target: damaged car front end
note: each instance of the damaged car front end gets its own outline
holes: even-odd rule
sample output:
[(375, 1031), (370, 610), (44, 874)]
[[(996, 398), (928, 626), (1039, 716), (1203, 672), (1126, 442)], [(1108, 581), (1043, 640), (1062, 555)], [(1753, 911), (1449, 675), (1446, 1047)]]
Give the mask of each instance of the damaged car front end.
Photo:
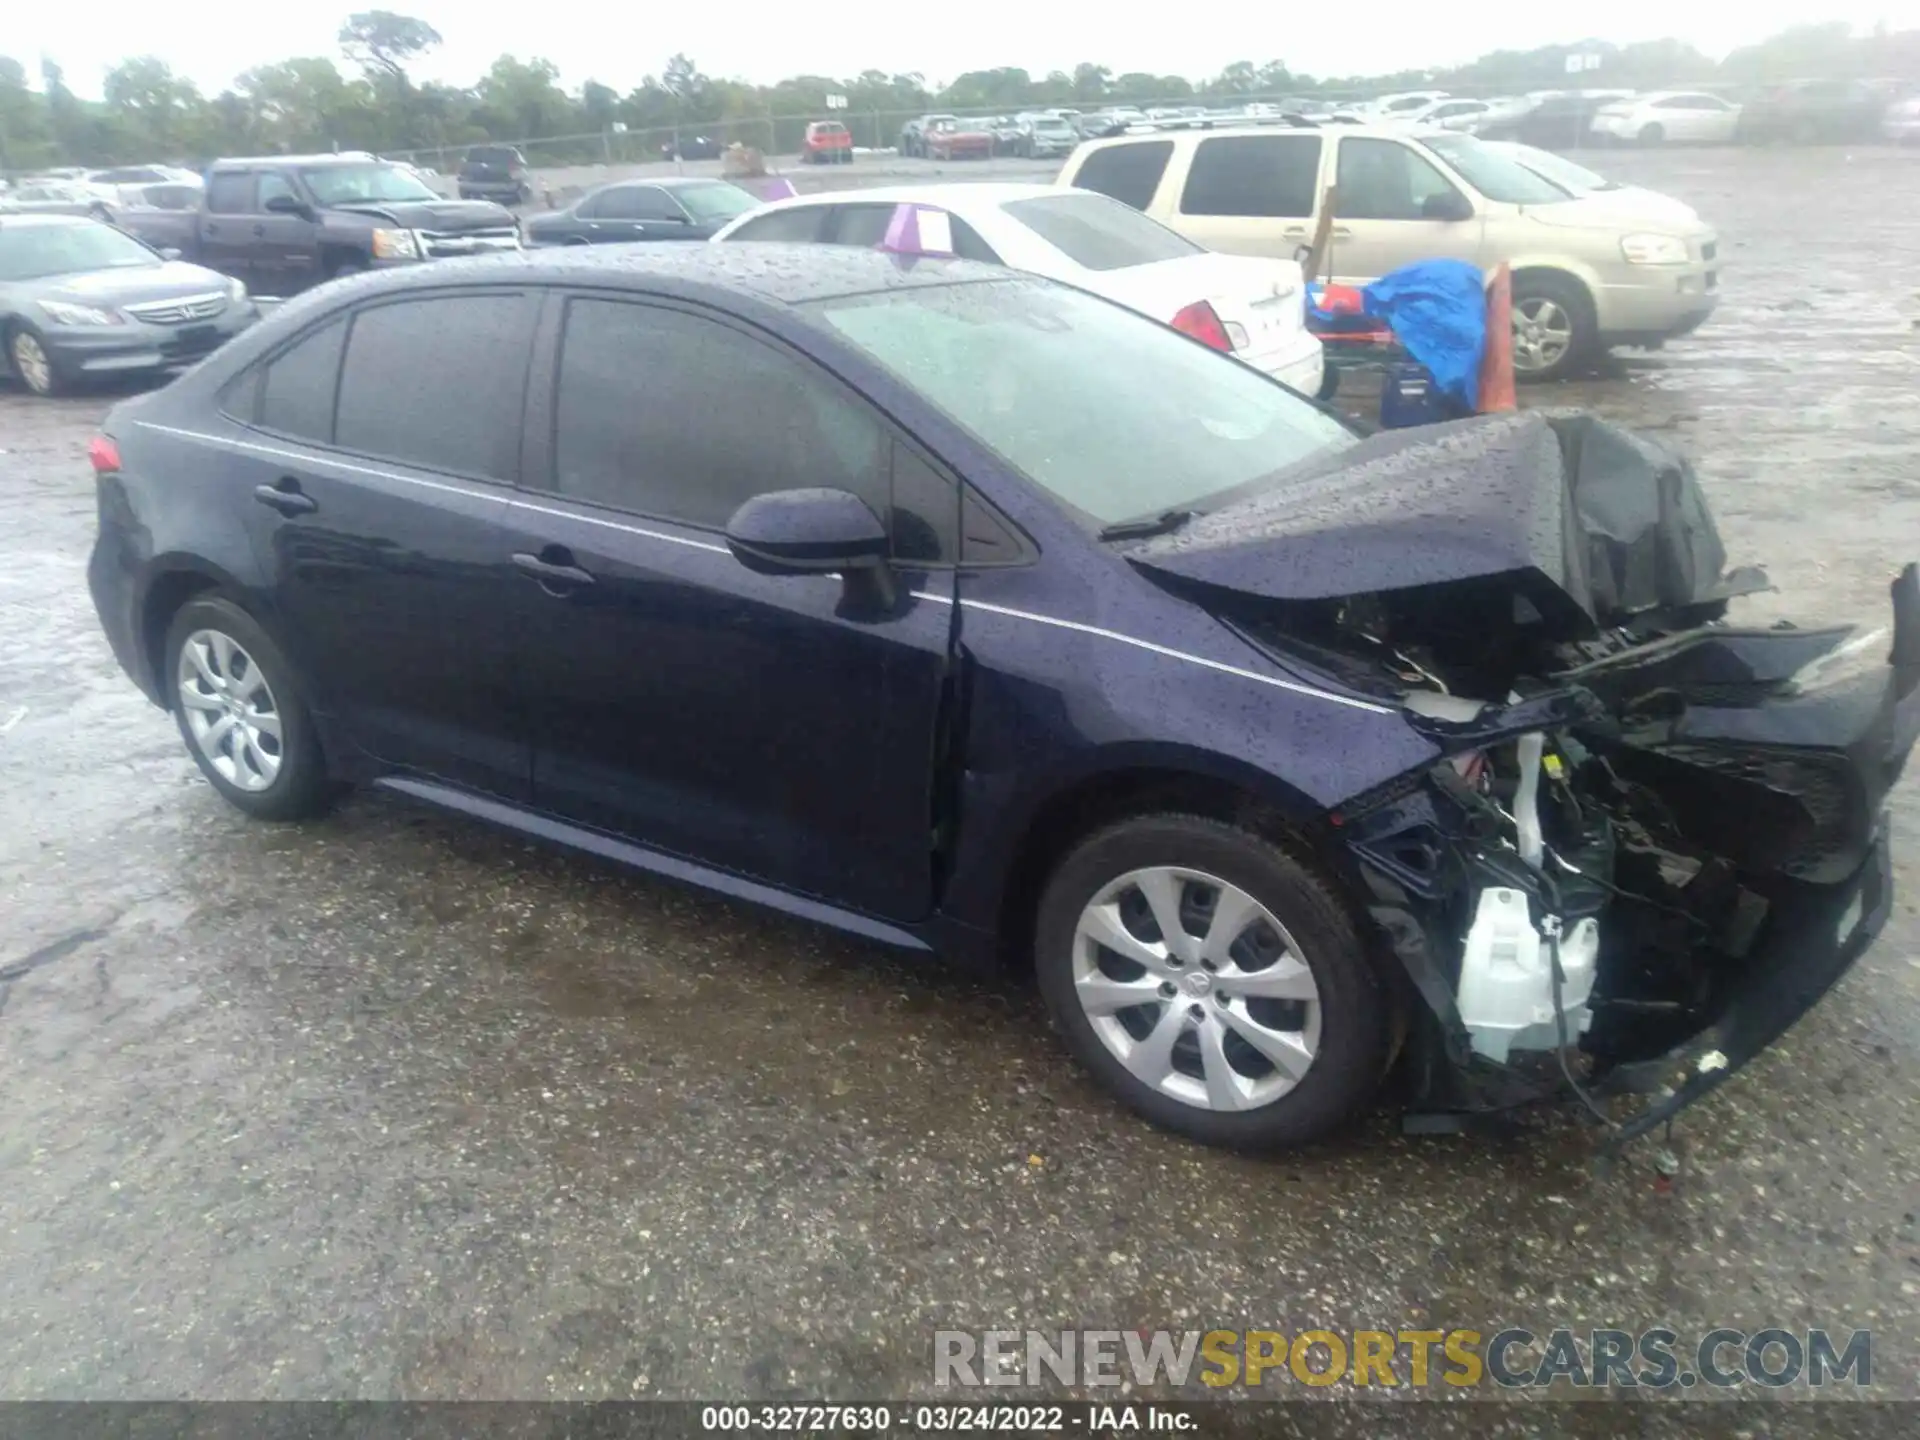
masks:
[(1732, 570), (1691, 467), (1657, 445), (1592, 418), (1520, 414), (1385, 434), (1319, 460), (1126, 552), (1150, 579), (1202, 605), (1283, 668), (1395, 706), (1439, 758), (1330, 809), (1326, 830), (1413, 996), (1402, 1062), (1411, 1126), (1431, 1129), (1534, 1100), (1577, 1094), (1604, 1116), (1603, 1096), (1631, 1092), (1648, 1097), (1611, 1134), (1619, 1144), (1665, 1122), (1771, 1044), (1845, 973), (1886, 922), (1892, 896), (1883, 805), (1920, 730), (1920, 577), (1910, 564), (1893, 583), (1889, 627), (1740, 626), (1727, 620), (1729, 601), (1767, 586), (1759, 571)]

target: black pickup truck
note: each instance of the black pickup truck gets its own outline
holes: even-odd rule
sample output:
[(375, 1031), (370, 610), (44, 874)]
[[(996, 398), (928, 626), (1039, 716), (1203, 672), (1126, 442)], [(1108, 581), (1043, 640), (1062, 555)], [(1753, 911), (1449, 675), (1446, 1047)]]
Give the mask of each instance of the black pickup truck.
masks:
[(501, 206), (485, 201), (448, 200), (435, 193), (408, 167), (367, 156), (318, 155), (217, 160), (208, 170), (201, 208), (188, 212), (127, 211), (119, 218), (122, 227), (149, 245), (242, 280), (255, 294), (284, 297), (345, 272), (521, 246), (516, 218)]

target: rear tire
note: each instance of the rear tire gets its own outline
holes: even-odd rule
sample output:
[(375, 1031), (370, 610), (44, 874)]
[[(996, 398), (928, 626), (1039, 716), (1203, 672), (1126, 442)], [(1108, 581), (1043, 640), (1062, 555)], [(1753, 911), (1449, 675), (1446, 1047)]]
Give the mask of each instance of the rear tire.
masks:
[[(1326, 883), (1293, 856), (1260, 836), (1213, 820), (1182, 814), (1150, 814), (1121, 821), (1086, 838), (1059, 865), (1042, 895), (1036, 923), (1036, 976), (1043, 998), (1071, 1053), (1107, 1090), (1155, 1123), (1207, 1144), (1256, 1150), (1295, 1146), (1320, 1138), (1349, 1120), (1374, 1096), (1389, 1057), (1390, 1005), (1351, 916)], [(1183, 936), (1169, 945), (1148, 892), (1158, 893)], [(1096, 933), (1116, 937), (1120, 950), (1091, 938)], [(1129, 960), (1123, 951), (1146, 957), (1161, 968)]]
[(201, 595), (184, 604), (168, 626), (161, 683), (188, 752), (215, 789), (233, 806), (255, 818), (283, 821), (307, 818), (324, 812), (334, 795), (302, 688), (278, 644), (243, 607), (220, 595)]

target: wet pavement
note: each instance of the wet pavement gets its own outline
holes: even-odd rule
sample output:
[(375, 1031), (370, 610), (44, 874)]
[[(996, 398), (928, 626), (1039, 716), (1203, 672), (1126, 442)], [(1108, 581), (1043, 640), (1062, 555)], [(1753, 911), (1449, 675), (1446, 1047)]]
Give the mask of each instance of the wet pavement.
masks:
[[(1886, 936), (1823, 1006), (1674, 1131), (1678, 1183), (1657, 1185), (1647, 1145), (1606, 1176), (1593, 1168), (1591, 1132), (1565, 1116), (1537, 1117), (1519, 1137), (1402, 1138), (1383, 1114), (1342, 1144), (1269, 1161), (1212, 1153), (1151, 1130), (1109, 1102), (1060, 1055), (1034, 996), (369, 795), (300, 828), (251, 824), (221, 803), (187, 760), (172, 725), (118, 674), (83, 587), (94, 513), (83, 449), (111, 396), (43, 402), (0, 390), (0, 1136), (0, 1394), (18, 1397), (870, 1397), (928, 1393), (935, 1328), (1622, 1326), (1873, 1329), (1879, 1393), (1920, 1394), (1920, 797), (1910, 776), (1893, 808), (1902, 895)], [(1725, 304), (1699, 336), (1528, 401), (1592, 405), (1695, 454), (1736, 559), (1769, 565), (1783, 593), (1753, 601), (1762, 614), (1885, 619), (1885, 583), (1920, 537), (1920, 153), (1639, 153), (1606, 162), (1615, 173), (1687, 197), (1724, 228)]]

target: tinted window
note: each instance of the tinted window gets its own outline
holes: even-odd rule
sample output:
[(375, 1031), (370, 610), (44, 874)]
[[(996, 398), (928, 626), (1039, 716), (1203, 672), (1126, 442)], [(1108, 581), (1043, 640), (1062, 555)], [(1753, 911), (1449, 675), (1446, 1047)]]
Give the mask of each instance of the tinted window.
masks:
[(662, 190), (654, 186), (622, 186), (603, 192), (596, 201), (590, 218), (633, 220), (683, 219), (681, 210)]
[(257, 422), (263, 428), (325, 444), (332, 443), (336, 386), (347, 326), (342, 318), (303, 338), (263, 368)]
[(1192, 215), (1285, 218), (1307, 218), (1314, 213), (1321, 141), (1317, 135), (1262, 135), (1206, 139), (1198, 145), (1181, 200), (1181, 212)]
[(335, 442), (345, 448), (451, 473), (510, 480), (515, 473), (527, 354), (531, 341), (531, 303), (518, 295), (471, 294), (403, 301), (363, 310), (354, 317), (340, 389)]
[[(843, 205), (831, 207), (832, 225), (824, 234), (832, 243), (871, 248), (881, 244), (897, 207), (892, 203)], [(949, 212), (951, 236), (955, 255), (960, 258), (999, 264), (999, 257), (971, 226)]]
[(1085, 158), (1072, 181), (1076, 187), (1105, 194), (1137, 210), (1146, 210), (1151, 204), (1173, 149), (1172, 141), (1162, 140), (1109, 146), (1092, 151)]
[(959, 521), (959, 495), (956, 486), (902, 441), (893, 444), (890, 528), (893, 558), (904, 562), (950, 563), (956, 559)]
[[(1458, 193), (1435, 166), (1406, 145), (1394, 141), (1351, 136), (1340, 143), (1337, 182), (1337, 212), (1341, 219), (1418, 220), (1424, 218), (1424, 204), (1434, 195)], [(1549, 186), (1535, 178), (1534, 182), (1549, 198), (1558, 199)]]
[(1012, 201), (1002, 208), (1078, 265), (1097, 271), (1115, 270), (1203, 253), (1201, 248), (1135, 210), (1105, 196), (1091, 193)]
[(828, 207), (802, 206), (773, 212), (747, 222), (729, 236), (729, 240), (756, 241), (810, 242), (818, 239), (822, 222)]
[(277, 172), (264, 172), (260, 175), (256, 201), (260, 209), (264, 211), (269, 200), (278, 196), (288, 197), (297, 200), (299, 196), (292, 184), (285, 176)]
[(213, 175), (206, 186), (206, 207), (210, 213), (252, 213), (255, 177), (249, 172), (228, 172)]
[[(576, 299), (568, 306), (555, 405), (555, 487), (564, 494), (695, 525), (721, 528), (743, 501), (771, 491), (816, 486), (852, 490), (883, 516), (889, 504), (889, 444), (877, 420), (805, 361), (716, 322), (677, 311), (615, 301)], [(730, 396), (744, 406), (723, 420)]]

